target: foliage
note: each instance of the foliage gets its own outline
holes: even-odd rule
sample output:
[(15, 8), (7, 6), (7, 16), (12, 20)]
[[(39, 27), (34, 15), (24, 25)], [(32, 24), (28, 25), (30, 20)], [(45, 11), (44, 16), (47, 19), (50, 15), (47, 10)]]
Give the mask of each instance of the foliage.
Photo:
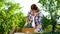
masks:
[(55, 8), (60, 9), (60, 0), (56, 0), (57, 2), (57, 7)]
[(47, 29), (47, 26), (52, 24), (52, 22), (49, 18), (48, 20), (44, 15), (42, 21), (43, 31), (46, 27)]
[[(9, 2), (0, 1), (0, 34), (9, 34), (10, 30), (14, 27), (17, 26), (21, 28), (23, 27), (25, 22), (25, 18), (24, 14), (20, 11), (21, 8), (19, 4), (17, 3), (13, 4), (15, 3)], [(17, 12), (18, 12), (19, 10), (19, 13), (14, 13)], [(16, 12), (16, 10), (17, 10), (17, 11)]]
[[(46, 23), (45, 26), (46, 24), (51, 24), (52, 23), (52, 30), (53, 32), (55, 31), (55, 28), (57, 23), (57, 19), (59, 19), (60, 14), (59, 16), (57, 12), (58, 12), (60, 5), (59, 3), (60, 1), (59, 0), (39, 0), (39, 3), (41, 3), (43, 5), (44, 8), (43, 8), (44, 11), (47, 11), (50, 15), (49, 16), (51, 17), (50, 22), (49, 19), (46, 20), (46, 18), (43, 18), (45, 24)], [(46, 26), (47, 27), (48, 25)], [(45, 9), (44, 9), (45, 8)], [(47, 16), (48, 17), (48, 16)], [(45, 20), (44, 19), (45, 19)]]

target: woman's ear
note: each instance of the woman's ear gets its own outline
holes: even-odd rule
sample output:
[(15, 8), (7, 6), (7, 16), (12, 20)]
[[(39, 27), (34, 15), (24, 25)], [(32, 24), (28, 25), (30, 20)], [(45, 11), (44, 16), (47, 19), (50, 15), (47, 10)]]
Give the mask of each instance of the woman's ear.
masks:
[(41, 11), (39, 10), (41, 9), (37, 8), (37, 12)]

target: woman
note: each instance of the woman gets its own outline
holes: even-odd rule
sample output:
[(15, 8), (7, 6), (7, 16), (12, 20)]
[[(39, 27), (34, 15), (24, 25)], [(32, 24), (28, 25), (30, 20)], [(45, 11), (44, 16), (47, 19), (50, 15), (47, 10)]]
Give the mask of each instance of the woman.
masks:
[(31, 7), (31, 9), (26, 18), (26, 22), (30, 21), (30, 27), (35, 28), (37, 29), (34, 31), (38, 32), (42, 32), (42, 23), (41, 25), (42, 20), (42, 16), (40, 11), (38, 7), (34, 4), (32, 4)]

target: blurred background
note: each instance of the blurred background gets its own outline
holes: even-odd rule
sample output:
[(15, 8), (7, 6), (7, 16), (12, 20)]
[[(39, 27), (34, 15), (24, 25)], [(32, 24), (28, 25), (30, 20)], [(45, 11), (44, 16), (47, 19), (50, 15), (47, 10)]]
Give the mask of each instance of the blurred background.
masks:
[[(19, 27), (20, 30), (23, 28), (26, 21), (25, 20), (26, 17), (28, 12), (29, 12), (31, 4), (36, 4), (40, 9), (43, 15), (43, 17), (41, 18), (43, 18), (42, 22), (43, 30), (43, 34), (52, 34), (50, 33), (55, 34), (60, 34), (60, 0), (0, 0), (0, 34), (9, 34), (11, 32), (9, 31), (13, 31), (11, 30), (15, 28)], [(15, 29), (15, 30), (16, 30), (17, 29)]]

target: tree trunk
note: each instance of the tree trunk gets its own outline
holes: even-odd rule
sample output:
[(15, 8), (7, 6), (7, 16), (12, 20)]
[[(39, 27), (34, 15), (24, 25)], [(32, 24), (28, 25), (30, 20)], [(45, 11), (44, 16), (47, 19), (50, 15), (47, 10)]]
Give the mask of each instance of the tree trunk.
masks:
[(57, 21), (56, 21), (52, 23), (52, 32), (55, 32), (56, 26)]

